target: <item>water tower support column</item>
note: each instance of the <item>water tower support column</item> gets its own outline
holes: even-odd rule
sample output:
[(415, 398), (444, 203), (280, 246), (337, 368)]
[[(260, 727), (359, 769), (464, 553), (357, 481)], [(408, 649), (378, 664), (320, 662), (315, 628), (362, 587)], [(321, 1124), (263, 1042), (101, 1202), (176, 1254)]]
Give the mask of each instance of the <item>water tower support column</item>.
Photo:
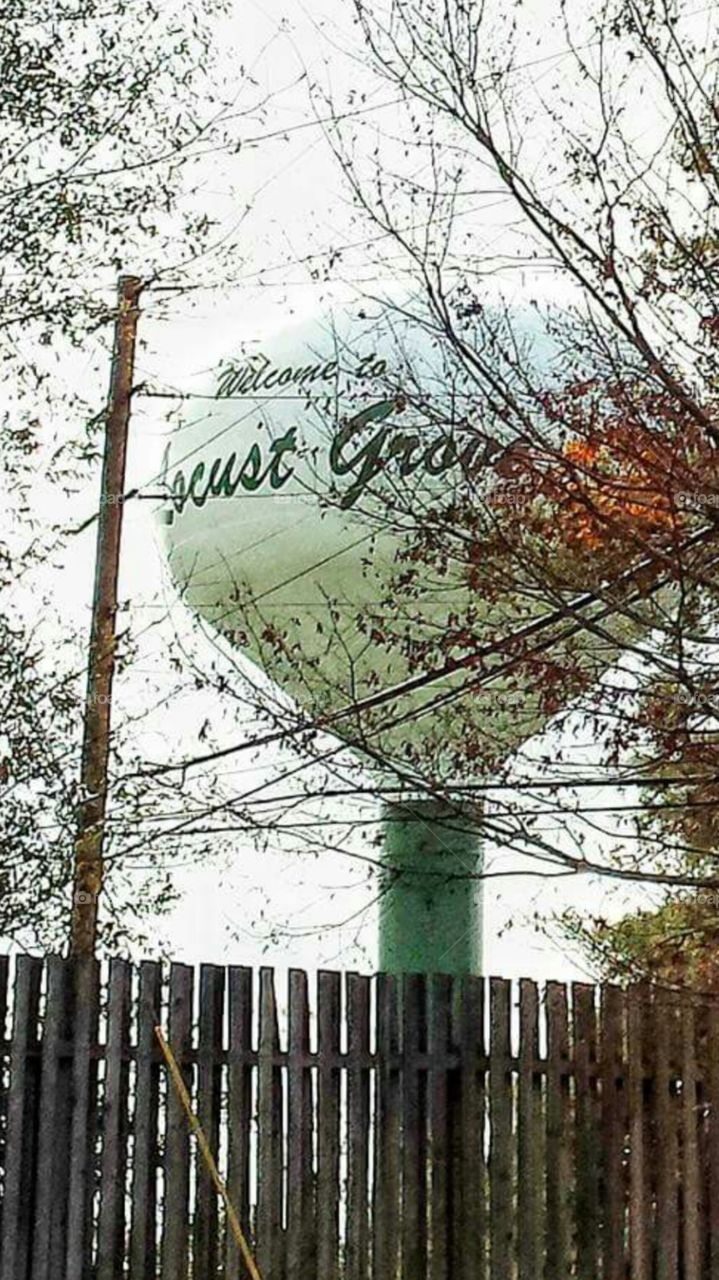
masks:
[(384, 841), (382, 891), (379, 906), (379, 969), (389, 973), (443, 973), (457, 975), (480, 974), (482, 950), (482, 881), (474, 878), (481, 872), (483, 863), (476, 809), (424, 798), (389, 804), (384, 807)]

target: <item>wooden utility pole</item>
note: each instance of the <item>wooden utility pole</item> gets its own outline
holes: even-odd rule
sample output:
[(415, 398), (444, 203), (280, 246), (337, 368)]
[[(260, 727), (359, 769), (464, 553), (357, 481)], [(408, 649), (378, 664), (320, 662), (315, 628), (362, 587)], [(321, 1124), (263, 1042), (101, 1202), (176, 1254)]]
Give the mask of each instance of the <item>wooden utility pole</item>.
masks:
[(74, 881), (69, 954), (86, 958), (95, 954), (98, 902), (103, 876), (103, 846), (111, 720), (111, 696), (115, 657), (117, 591), (128, 430), (141, 280), (127, 275), (119, 280), (118, 302), (107, 413), (104, 455), (98, 523), (95, 575), (81, 769), (81, 794), (74, 853)]

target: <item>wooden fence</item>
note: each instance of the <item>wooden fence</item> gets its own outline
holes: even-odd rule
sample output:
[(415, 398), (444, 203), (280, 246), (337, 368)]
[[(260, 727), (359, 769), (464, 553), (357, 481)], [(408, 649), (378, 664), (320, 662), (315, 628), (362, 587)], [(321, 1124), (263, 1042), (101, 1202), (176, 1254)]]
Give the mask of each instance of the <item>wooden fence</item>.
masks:
[(0, 1087), (0, 1280), (240, 1280), (242, 1267), (155, 1044), (153, 1029), (159, 1018), (184, 1070), (186, 1081), (266, 1280), (676, 1280), (719, 1278), (719, 1005), (644, 992), (522, 981), (320, 974), (311, 1000), (307, 975), (294, 970), (278, 992), (272, 971), (241, 968), (171, 966), (85, 963), (22, 958), (13, 969), (0, 960), (0, 1029), (4, 1025)]

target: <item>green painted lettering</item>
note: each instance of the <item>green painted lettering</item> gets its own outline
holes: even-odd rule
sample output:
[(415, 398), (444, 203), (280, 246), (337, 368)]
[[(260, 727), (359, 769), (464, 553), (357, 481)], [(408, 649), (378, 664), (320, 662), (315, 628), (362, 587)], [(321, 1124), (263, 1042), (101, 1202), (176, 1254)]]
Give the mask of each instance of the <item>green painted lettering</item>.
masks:
[[(229, 497), (233, 496), (239, 483), (239, 477), (233, 481), (231, 474), (236, 461), (236, 453), (233, 451), (226, 460), (218, 479), (216, 480), (212, 491), (215, 496), (224, 496)], [(217, 462), (221, 464), (223, 459), (218, 459)]]
[(382, 451), (388, 433), (387, 429), (380, 430), (349, 458), (344, 458), (344, 449), (369, 423), (381, 421), (395, 410), (395, 401), (389, 400), (370, 407), (349, 421), (334, 437), (330, 450), (330, 468), (335, 475), (342, 476), (354, 471), (358, 473), (354, 482), (341, 495), (340, 506), (346, 510), (354, 504), (383, 466)]
[(239, 473), (239, 482), (246, 491), (256, 491), (262, 483), (262, 457), (259, 445), (255, 443), (251, 447)]
[(197, 487), (204, 476), (205, 466), (203, 462), (199, 462), (194, 468), (191, 474), (187, 489), (186, 500), (191, 498), (195, 506), (202, 507), (207, 499), (207, 488), (203, 494), (197, 493)]
[(397, 457), (401, 458), (399, 470), (401, 475), (405, 477), (414, 473), (422, 463), (422, 456), (412, 459), (412, 452), (421, 447), (421, 441), (419, 436), (406, 433), (400, 433), (392, 439), (389, 453), (391, 457)]
[(242, 371), (231, 365), (221, 373), (216, 394), (219, 397), (227, 397), (233, 394), (237, 388), (238, 383), (241, 381)]
[(284, 485), (294, 472), (294, 467), (289, 466), (283, 471), (279, 470), (283, 456), (288, 453), (294, 453), (296, 449), (296, 429), (292, 428), (283, 436), (271, 444), (270, 451), (274, 456), (265, 474), (269, 479), (271, 489), (278, 490)]
[(184, 473), (178, 470), (173, 479), (171, 491), (171, 500), (175, 509), (179, 513), (183, 512), (186, 501), (186, 497)]
[(263, 389), (269, 389), (273, 387), (278, 379), (278, 373), (276, 369), (270, 369), (263, 381), (262, 385)]
[(451, 436), (443, 435), (429, 446), (426, 451), (423, 459), (426, 470), (431, 474), (438, 475), (452, 467), (458, 460), (457, 448), (454, 440)]

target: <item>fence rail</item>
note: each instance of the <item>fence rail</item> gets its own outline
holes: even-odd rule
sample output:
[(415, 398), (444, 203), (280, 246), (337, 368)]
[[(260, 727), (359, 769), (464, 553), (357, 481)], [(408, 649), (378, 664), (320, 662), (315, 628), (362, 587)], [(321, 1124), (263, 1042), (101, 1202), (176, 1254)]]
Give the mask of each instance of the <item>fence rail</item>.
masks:
[(191, 1145), (185, 1114), (171, 1086), (153, 1032), (159, 1021), (169, 1040), (265, 1280), (710, 1280), (719, 1280), (719, 1003), (641, 990), (494, 979), (319, 973), (313, 993), (306, 973), (292, 970), (281, 991), (270, 969), (139, 965), (20, 958), (12, 968), (0, 958), (0, 1280), (235, 1280), (245, 1274), (207, 1174)]

